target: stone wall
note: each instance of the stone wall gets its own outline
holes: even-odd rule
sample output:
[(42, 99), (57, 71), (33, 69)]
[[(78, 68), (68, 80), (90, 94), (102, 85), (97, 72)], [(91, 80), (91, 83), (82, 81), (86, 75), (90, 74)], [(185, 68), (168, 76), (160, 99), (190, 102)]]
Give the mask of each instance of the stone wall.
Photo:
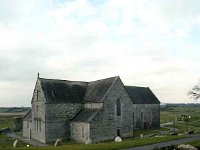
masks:
[(32, 129), (31, 124), (33, 124), (29, 121), (23, 121), (23, 137), (30, 138), (30, 133), (31, 131), (30, 130)]
[(13, 127), (14, 131), (18, 132), (22, 131), (23, 127), (23, 121), (21, 117), (13, 117), (14, 122), (13, 123)]
[(71, 129), (71, 139), (77, 142), (82, 143), (90, 143), (91, 139), (90, 141), (90, 127), (89, 123), (79, 122), (72, 122), (70, 123)]
[(39, 79), (38, 81), (37, 79), (31, 103), (32, 105), (32, 112), (31, 121), (27, 121), (25, 119), (23, 122), (23, 136), (29, 138), (31, 138), (41, 142), (45, 143), (45, 104), (46, 100), (44, 94), (44, 93), (41, 88), (41, 84)]
[(160, 126), (160, 109), (159, 104), (133, 104), (134, 121), (134, 129), (144, 129), (155, 128), (159, 128)]
[[(132, 129), (132, 107), (131, 107), (133, 103), (130, 97), (124, 88), (123, 84), (119, 78), (118, 78), (111, 88), (104, 100), (103, 108), (93, 120), (91, 123), (91, 139), (93, 142), (97, 142), (107, 140), (114, 140), (114, 139), (117, 135), (117, 129), (119, 133), (120, 131), (120, 136), (122, 136)], [(117, 99), (120, 99), (121, 103), (121, 115), (117, 117)]]
[[(160, 125), (160, 109), (159, 104), (133, 104), (133, 102), (126, 90), (124, 88), (123, 84), (119, 78), (118, 78), (108, 93), (104, 100), (103, 107), (103, 108), (96, 116), (92, 121), (90, 125), (90, 131), (91, 129), (90, 135), (92, 142), (96, 142), (108, 140), (114, 140), (118, 133), (123, 139), (123, 137), (132, 136), (131, 131), (134, 130), (147, 128), (158, 128)], [(121, 103), (121, 115), (117, 115), (117, 99), (120, 99)]]
[(46, 105), (46, 143), (52, 142), (59, 138), (64, 139), (71, 139), (71, 137), (69, 121), (71, 119), (83, 108), (83, 104), (77, 103), (71, 104), (73, 103), (61, 103), (53, 104), (55, 103), (50, 104), (48, 102)]
[(46, 142), (45, 131), (46, 130), (45, 127), (45, 109), (46, 109), (45, 105), (46, 99), (43, 90), (42, 91), (40, 80), (37, 80), (35, 88), (33, 93), (32, 102), (32, 123), (31, 128), (32, 126), (31, 133), (31, 138), (44, 143)]

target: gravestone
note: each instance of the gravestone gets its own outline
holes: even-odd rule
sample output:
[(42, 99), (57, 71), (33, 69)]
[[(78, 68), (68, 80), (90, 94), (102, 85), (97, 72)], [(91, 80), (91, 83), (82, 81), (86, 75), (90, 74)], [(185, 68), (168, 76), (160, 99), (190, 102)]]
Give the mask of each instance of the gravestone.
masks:
[(183, 144), (182, 144), (178, 146), (178, 149), (183, 150), (196, 150), (198, 149), (188, 144), (187, 145)]
[(54, 145), (55, 147), (58, 146), (62, 146), (62, 140), (61, 139), (57, 139)]
[(118, 136), (116, 137), (115, 138), (115, 142), (122, 142), (122, 139)]
[(15, 140), (13, 144), (13, 148), (16, 148), (17, 146), (18, 140)]
[(140, 139), (143, 139), (144, 137), (144, 135), (142, 134), (140, 134)]
[(86, 142), (86, 144), (91, 144), (92, 143), (90, 139), (89, 138)]

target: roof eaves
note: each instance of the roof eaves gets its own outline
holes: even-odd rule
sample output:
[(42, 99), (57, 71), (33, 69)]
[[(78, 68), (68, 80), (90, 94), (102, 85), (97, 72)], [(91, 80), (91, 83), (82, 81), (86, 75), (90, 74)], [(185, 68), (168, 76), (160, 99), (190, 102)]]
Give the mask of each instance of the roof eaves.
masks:
[(24, 120), (25, 118), (32, 110), (31, 108), (23, 117)]
[(43, 91), (45, 100), (45, 103), (48, 103), (47, 97), (48, 98), (47, 94), (45, 90), (43, 90), (43, 86), (42, 82), (44, 81), (40, 80), (41, 84), (41, 90)]
[(161, 102), (159, 100), (149, 87), (147, 87), (155, 97), (158, 103), (155, 104), (160, 104)]

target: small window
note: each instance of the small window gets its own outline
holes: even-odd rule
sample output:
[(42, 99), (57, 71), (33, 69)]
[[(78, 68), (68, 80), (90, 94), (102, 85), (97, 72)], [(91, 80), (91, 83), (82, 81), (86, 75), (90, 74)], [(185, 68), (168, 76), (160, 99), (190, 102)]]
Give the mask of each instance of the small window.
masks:
[(84, 138), (84, 128), (82, 126), (82, 138)]
[(39, 130), (41, 133), (41, 118), (39, 118)]
[(36, 112), (38, 112), (38, 106), (39, 108), (38, 104), (35, 108), (36, 108)]
[(36, 121), (37, 122), (37, 126), (36, 129), (38, 132), (38, 117)]
[(34, 124), (35, 130), (36, 132), (36, 117), (34, 120)]
[(135, 116), (133, 111), (133, 126), (134, 128), (135, 120)]
[(141, 120), (143, 120), (143, 112), (141, 112)]
[(121, 114), (121, 102), (119, 98), (117, 100), (117, 116), (120, 116)]
[(39, 99), (39, 90), (37, 90), (36, 93), (36, 101), (40, 100)]
[(29, 128), (29, 123), (27, 121), (27, 128)]

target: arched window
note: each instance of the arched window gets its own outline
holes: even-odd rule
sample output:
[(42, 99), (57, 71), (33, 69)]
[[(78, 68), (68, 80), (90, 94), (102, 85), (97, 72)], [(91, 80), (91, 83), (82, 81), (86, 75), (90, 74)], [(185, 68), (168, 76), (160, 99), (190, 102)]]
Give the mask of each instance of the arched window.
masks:
[(121, 101), (118, 97), (117, 102), (117, 116), (120, 116), (121, 114)]

